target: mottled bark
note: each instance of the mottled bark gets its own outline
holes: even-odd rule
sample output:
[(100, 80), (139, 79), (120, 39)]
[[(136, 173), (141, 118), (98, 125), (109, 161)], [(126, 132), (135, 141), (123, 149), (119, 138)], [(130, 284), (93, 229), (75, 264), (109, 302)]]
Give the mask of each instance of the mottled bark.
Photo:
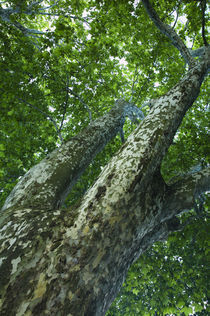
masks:
[(17, 205), (25, 206), (35, 208), (39, 207), (43, 209), (55, 209), (62, 205), (65, 198), (78, 179), (93, 159), (104, 147), (122, 128), (125, 120), (125, 116), (132, 118), (132, 113), (138, 117), (141, 115), (141, 111), (136, 107), (122, 100), (118, 100), (113, 108), (105, 115), (90, 123), (90, 125), (77, 135), (64, 144), (59, 148), (55, 150), (38, 164), (29, 170), (21, 180), (17, 184), (7, 199), (3, 207), (3, 210), (9, 207)]
[[(48, 205), (42, 208), (38, 201), (41, 196), (34, 199), (35, 207), (31, 208), (30, 199), (26, 196), (26, 203), (22, 202), (25, 196), (22, 195), (20, 202), (15, 198), (13, 206), (2, 212), (0, 220), (1, 233), (0, 238), (1, 251), (0, 256), (0, 290), (1, 296), (0, 305), (1, 315), (54, 315), (93, 316), (104, 315), (106, 311), (118, 292), (130, 266), (151, 244), (158, 240), (165, 239), (171, 230), (176, 230), (177, 226), (174, 216), (184, 210), (193, 206), (195, 196), (209, 188), (209, 176), (206, 171), (201, 171), (170, 186), (165, 183), (159, 171), (162, 159), (171, 143), (184, 115), (197, 96), (207, 68), (207, 62), (203, 61), (190, 70), (184, 79), (165, 95), (158, 99), (148, 115), (129, 138), (118, 153), (104, 169), (94, 186), (85, 195), (76, 209), (47, 211)], [(92, 129), (92, 125), (84, 132), (70, 141), (72, 145), (64, 145), (66, 149), (59, 156), (59, 150), (50, 155), (44, 162), (42, 172), (48, 173), (45, 167), (46, 162), (56, 157), (56, 164), (60, 165), (58, 178), (57, 174), (45, 182), (42, 193), (57, 184), (55, 180), (66, 175), (66, 167), (70, 176), (72, 160), (67, 157), (75, 141), (75, 152), (80, 143), (87, 143), (91, 147), (99, 130), (105, 130), (100, 144), (111, 135), (117, 132), (113, 117), (118, 117), (118, 127), (122, 118), (121, 114), (112, 115), (115, 108), (110, 111), (110, 119), (105, 124), (103, 119)], [(49, 207), (56, 206), (52, 201)], [(118, 107), (117, 113), (122, 112)], [(76, 157), (82, 153), (77, 152)], [(121, 102), (124, 108), (125, 103)]]
[(160, 173), (160, 165), (186, 112), (198, 96), (201, 84), (208, 68), (207, 47), (201, 62), (194, 62), (189, 52), (173, 31), (162, 23), (147, 1), (142, 0), (154, 22), (172, 41), (192, 67), (186, 76), (172, 89), (165, 95), (157, 99), (147, 116), (105, 168), (94, 185), (85, 195), (78, 206), (73, 209), (58, 209), (66, 194), (95, 155), (122, 127), (125, 115), (132, 107), (124, 101), (120, 101), (106, 116), (91, 123), (89, 127), (54, 152), (27, 173), (16, 187), (6, 202), (0, 220), (0, 315), (5, 316), (38, 315), (67, 316), (99, 316), (104, 314), (117, 294), (131, 264), (155, 241), (167, 238), (168, 233), (179, 228), (174, 216), (185, 210), (193, 207), (196, 196), (204, 191), (209, 190), (209, 170), (201, 171), (171, 185), (165, 183)]

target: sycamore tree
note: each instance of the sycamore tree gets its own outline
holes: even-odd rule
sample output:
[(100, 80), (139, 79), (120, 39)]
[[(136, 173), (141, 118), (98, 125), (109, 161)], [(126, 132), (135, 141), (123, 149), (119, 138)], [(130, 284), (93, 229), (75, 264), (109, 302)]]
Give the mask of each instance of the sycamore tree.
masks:
[[(161, 315), (172, 314), (177, 315), (205, 315), (208, 309), (207, 266), (208, 191), (210, 187), (210, 177), (208, 149), (208, 130), (207, 77), (209, 65), (209, 51), (206, 31), (207, 11), (206, 1), (67, 0), (23, 1), (9, 0), (0, 2), (0, 49), (1, 63), (0, 170), (1, 213), (0, 218), (0, 315), (90, 315)], [(123, 282), (124, 286), (117, 297)]]

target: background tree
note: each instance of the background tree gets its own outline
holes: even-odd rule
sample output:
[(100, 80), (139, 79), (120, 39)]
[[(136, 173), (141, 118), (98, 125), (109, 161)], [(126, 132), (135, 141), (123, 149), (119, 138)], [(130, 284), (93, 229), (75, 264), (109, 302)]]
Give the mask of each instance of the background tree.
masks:
[[(125, 297), (121, 295), (109, 313), (128, 315), (161, 312), (190, 313), (192, 305), (196, 311), (206, 310), (207, 293), (205, 268), (207, 204), (199, 194), (207, 189), (207, 170), (201, 171), (208, 165), (207, 128), (208, 117), (206, 83), (203, 83), (199, 98), (187, 114), (167, 154), (165, 154), (186, 111), (197, 97), (200, 85), (207, 70), (205, 54), (207, 42), (205, 27), (206, 2), (152, 1), (153, 9), (147, 1), (138, 2), (130, 1), (44, 1), (27, 2), (6, 1), (1, 3), (0, 15), (1, 19), (1, 134), (0, 155), (2, 163), (1, 174), (1, 200), (2, 206), (9, 192), (21, 176), (33, 165), (62, 143), (60, 150), (69, 150), (69, 158), (73, 154), (72, 145), (79, 157), (85, 156), (78, 171), (78, 163), (70, 168), (69, 159), (51, 179), (55, 190), (52, 199), (40, 196), (39, 175), (28, 188), (30, 195), (16, 190), (17, 195), (10, 195), (10, 209), (1, 216), (3, 225), (1, 261), (2, 297), (8, 293), (13, 300), (20, 286), (28, 290), (18, 296), (14, 306), (10, 300), (1, 301), (3, 314), (10, 312), (41, 314), (47, 309), (52, 313), (66, 315), (70, 312), (91, 315), (104, 312), (117, 292), (129, 266), (138, 255), (157, 240), (166, 238), (170, 231), (179, 230), (186, 224), (185, 230), (172, 236), (168, 243), (155, 245), (131, 270), (124, 289)], [(58, 281), (58, 275), (65, 275), (75, 245), (69, 250), (63, 235), (77, 218), (80, 211), (92, 196), (92, 201), (89, 205), (95, 217), (87, 219), (82, 233), (89, 239), (93, 236), (93, 243), (87, 244), (92, 257), (87, 259), (85, 248), (79, 260), (82, 275), (82, 262), (90, 262), (94, 258), (94, 287), (101, 286), (97, 299), (89, 296), (90, 287), (88, 275), (92, 275), (90, 270), (85, 271), (87, 278), (81, 289), (75, 273), (68, 274), (68, 283), (73, 283), (79, 293), (70, 290), (64, 281)], [(96, 179), (102, 168), (121, 146), (120, 138), (110, 139), (119, 132), (123, 141), (122, 124), (126, 138), (134, 130), (136, 118), (143, 118), (142, 110), (146, 118), (135, 133), (122, 148), (117, 158), (123, 157), (119, 170), (125, 169), (124, 175), (130, 182), (121, 189), (112, 160), (93, 188), (73, 211), (69, 206), (79, 200)], [(162, 199), (167, 187), (159, 173), (160, 162), (161, 173), (168, 185), (184, 178), (188, 179), (186, 193), (178, 208), (167, 205), (169, 216), (163, 216), (164, 207)], [(61, 204), (61, 187), (54, 180), (64, 179), (68, 169), (72, 176), (71, 187), (89, 164), (90, 165), (67, 198), (61, 213), (45, 212)], [(98, 213), (101, 207), (107, 210), (107, 190), (108, 186), (118, 197), (108, 220)], [(109, 253), (99, 246), (105, 233), (113, 237), (112, 251), (120, 259), (115, 268)], [(166, 94), (178, 81), (181, 76), (183, 80), (177, 87), (182, 88), (183, 99), (176, 102), (178, 113), (171, 108), (171, 95), (177, 93), (176, 87)], [(113, 245), (121, 244), (125, 237), (121, 230), (132, 231), (132, 237), (124, 243), (125, 253), (120, 255)], [(194, 206), (196, 213), (182, 214), (180, 226), (174, 216), (182, 210)], [(133, 176), (130, 172), (127, 163), (129, 143), (131, 147)], [(146, 148), (142, 160), (135, 156), (135, 148)], [(27, 219), (26, 236), (16, 236)], [(155, 203), (158, 210), (151, 220), (150, 204)], [(145, 144), (136, 135), (141, 131), (148, 135)], [(93, 137), (93, 129), (95, 136), (95, 147), (85, 143)], [(125, 198), (129, 192), (129, 208), (120, 197), (120, 193)], [(133, 225), (135, 218), (142, 222), (141, 230)], [(93, 161), (93, 156), (109, 142), (102, 153)], [(29, 243), (27, 250), (20, 249), (23, 241)], [(56, 151), (48, 160), (53, 161), (54, 157), (61, 159)], [(179, 277), (184, 266), (186, 281)], [(142, 186), (140, 191), (135, 188), (142, 177)], [(29, 230), (34, 224), (41, 233)], [(169, 191), (176, 193), (178, 189), (174, 184)], [(193, 46), (194, 50), (187, 49), (183, 42)], [(129, 259), (128, 246), (134, 243)], [(114, 101), (120, 98), (125, 99), (114, 106)], [(39, 221), (43, 216), (47, 218), (39, 227)], [(124, 122), (127, 114), (133, 123)], [(161, 110), (164, 103), (169, 116)], [(41, 253), (46, 255), (46, 262), (40, 259)], [(80, 310), (76, 311), (69, 302), (78, 306)], [(24, 263), (21, 259), (28, 254), (29, 258)], [(24, 207), (31, 208), (30, 214), (24, 211)], [(48, 248), (52, 256), (50, 260), (46, 253)], [(142, 4), (147, 8), (150, 18), (146, 14)], [(28, 184), (25, 176), (20, 183)], [(122, 209), (129, 209), (129, 214), (123, 213)], [(83, 132), (75, 137), (83, 128), (89, 126)], [(17, 202), (20, 209), (15, 216)], [(194, 183), (199, 175), (201, 182)], [(128, 306), (127, 294), (132, 305)], [(110, 111), (103, 119), (98, 118)], [(12, 216), (12, 227), (8, 224)], [(49, 265), (55, 270), (49, 272)], [(140, 194), (142, 200), (135, 199)], [(80, 300), (84, 303), (81, 310)], [(158, 204), (158, 195), (162, 202)], [(190, 56), (197, 56), (197, 61)], [(181, 22), (184, 16), (186, 23)], [(196, 187), (198, 192), (191, 191)], [(110, 293), (107, 299), (105, 293)], [(164, 201), (168, 201), (165, 194)]]

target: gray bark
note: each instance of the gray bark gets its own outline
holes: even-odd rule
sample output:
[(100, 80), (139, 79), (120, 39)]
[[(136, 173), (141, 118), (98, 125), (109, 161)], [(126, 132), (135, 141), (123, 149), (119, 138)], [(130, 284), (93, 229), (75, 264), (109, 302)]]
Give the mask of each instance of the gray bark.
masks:
[[(186, 112), (197, 97), (208, 66), (205, 60), (193, 67), (180, 83), (156, 101), (150, 112), (103, 171), (94, 185), (85, 195), (78, 206), (73, 209), (64, 210), (60, 209), (55, 210), (55, 203), (61, 200), (62, 178), (71, 179), (75, 178), (75, 171), (72, 167), (73, 162), (81, 160), (87, 149), (86, 142), (91, 147), (96, 135), (101, 139), (101, 144), (117, 131), (122, 119), (122, 109), (126, 103), (122, 102), (108, 113), (110, 119), (105, 123), (97, 121), (96, 126), (91, 125), (79, 135), (63, 146), (62, 152), (56, 151), (41, 163), (43, 175), (34, 179), (34, 168), (31, 172), (33, 184), (24, 189), (20, 201), (18, 189), (2, 214), (0, 220), (1, 233), (0, 238), (1, 251), (0, 256), (1, 295), (0, 308), (2, 316), (11, 315), (81, 315), (104, 315), (120, 288), (129, 267), (151, 244), (158, 240), (165, 239), (170, 231), (176, 230), (178, 226), (174, 216), (185, 210), (193, 207), (195, 196), (209, 189), (210, 170), (199, 171), (172, 185), (166, 185), (160, 173), (161, 162)], [(28, 196), (28, 189), (33, 190), (36, 185), (38, 181), (38, 190), (33, 191), (32, 202)], [(54, 198), (50, 193), (56, 187), (54, 194), (60, 198)], [(74, 156), (68, 157), (72, 147)], [(54, 172), (51, 173), (53, 163)], [(57, 181), (60, 186), (58, 190)]]
[(172, 36), (172, 41), (192, 67), (187, 75), (173, 88), (168, 93), (156, 100), (148, 115), (124, 144), (119, 152), (104, 169), (97, 181), (82, 199), (77, 207), (63, 210), (59, 208), (65, 196), (80, 174), (97, 153), (122, 127), (127, 112), (132, 117), (141, 112), (132, 113), (133, 107), (122, 100), (103, 118), (91, 123), (88, 128), (55, 151), (27, 173), (16, 187), (6, 202), (0, 218), (0, 315), (5, 316), (12, 315), (93, 316), (104, 315), (120, 288), (130, 265), (155, 241), (167, 238), (168, 233), (179, 228), (175, 215), (193, 207), (195, 198), (201, 193), (210, 189), (210, 173), (209, 169), (199, 171), (171, 185), (165, 183), (160, 172), (160, 165), (186, 112), (196, 99), (199, 93), (201, 84), (209, 66), (208, 49), (206, 49), (201, 62), (193, 62), (186, 47), (181, 44), (175, 34), (161, 22), (146, 0), (142, 0), (155, 23), (168, 37)]
[(17, 184), (7, 199), (2, 209), (3, 210), (9, 207), (17, 205), (19, 206), (36, 207), (44, 209), (55, 209), (61, 206), (65, 198), (80, 176), (93, 159), (104, 147), (123, 127), (126, 115), (131, 119), (137, 118), (141, 118), (142, 112), (136, 107), (123, 100), (118, 100), (113, 108), (104, 116), (90, 123), (88, 127), (57, 149), (55, 150), (38, 164), (29, 170), (21, 180)]

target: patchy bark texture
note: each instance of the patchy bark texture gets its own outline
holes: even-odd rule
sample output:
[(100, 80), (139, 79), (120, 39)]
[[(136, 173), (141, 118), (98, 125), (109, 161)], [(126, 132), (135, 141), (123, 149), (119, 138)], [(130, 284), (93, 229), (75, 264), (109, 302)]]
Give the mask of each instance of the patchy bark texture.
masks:
[[(6, 201), (0, 219), (0, 316), (40, 315), (63, 316), (103, 316), (118, 292), (130, 266), (154, 241), (165, 239), (170, 231), (179, 229), (179, 223), (175, 216), (184, 210), (193, 208), (194, 200), (200, 193), (210, 189), (210, 168), (184, 177), (178, 182), (171, 185), (165, 183), (160, 172), (161, 163), (186, 112), (198, 96), (203, 79), (209, 67), (209, 47), (203, 49), (202, 61), (195, 61), (187, 48), (175, 32), (161, 21), (147, 0), (141, 0), (151, 18), (157, 26), (172, 42), (190, 66), (188, 73), (179, 83), (166, 94), (158, 99), (148, 114), (105, 168), (96, 182), (82, 199), (79, 206), (73, 209), (59, 209), (66, 195), (93, 158), (122, 128), (126, 115), (140, 115), (137, 109), (122, 99), (103, 117), (93, 122), (79, 134), (53, 152), (24, 176), (14, 189)], [(10, 11), (0, 10), (0, 15), (10, 23)], [(16, 24), (17, 28), (23, 27)]]
[(39, 207), (43, 209), (55, 209), (62, 205), (65, 198), (78, 179), (93, 159), (104, 147), (119, 131), (123, 126), (126, 114), (130, 116), (130, 112), (136, 111), (135, 107), (122, 100), (118, 100), (115, 106), (111, 109), (109, 113), (91, 123), (87, 128), (64, 144), (59, 148), (55, 150), (37, 165), (30, 169), (15, 187), (7, 199), (3, 208), (3, 210), (14, 205), (25, 206), (34, 208)]
[(201, 62), (191, 69), (184, 79), (165, 95), (158, 99), (148, 115), (130, 137), (118, 153), (104, 169), (94, 186), (88, 191), (77, 208), (65, 210), (55, 209), (62, 199), (66, 192), (95, 154), (109, 139), (117, 133), (123, 121), (126, 102), (122, 101), (103, 118), (96, 121), (85, 130), (42, 161), (38, 168), (36, 166), (29, 171), (9, 198), (1, 215), (0, 224), (1, 229), (0, 240), (1, 249), (0, 256), (0, 295), (0, 308), (2, 316), (11, 315), (54, 315), (59, 316), (74, 315), (104, 315), (120, 288), (129, 267), (151, 244), (158, 240), (165, 239), (170, 231), (177, 229), (178, 224), (173, 217), (185, 209), (192, 207), (196, 196), (201, 192), (209, 189), (210, 170), (205, 170), (190, 176), (170, 186), (165, 183), (160, 173), (161, 162), (184, 115), (197, 96), (207, 68), (206, 62)]

